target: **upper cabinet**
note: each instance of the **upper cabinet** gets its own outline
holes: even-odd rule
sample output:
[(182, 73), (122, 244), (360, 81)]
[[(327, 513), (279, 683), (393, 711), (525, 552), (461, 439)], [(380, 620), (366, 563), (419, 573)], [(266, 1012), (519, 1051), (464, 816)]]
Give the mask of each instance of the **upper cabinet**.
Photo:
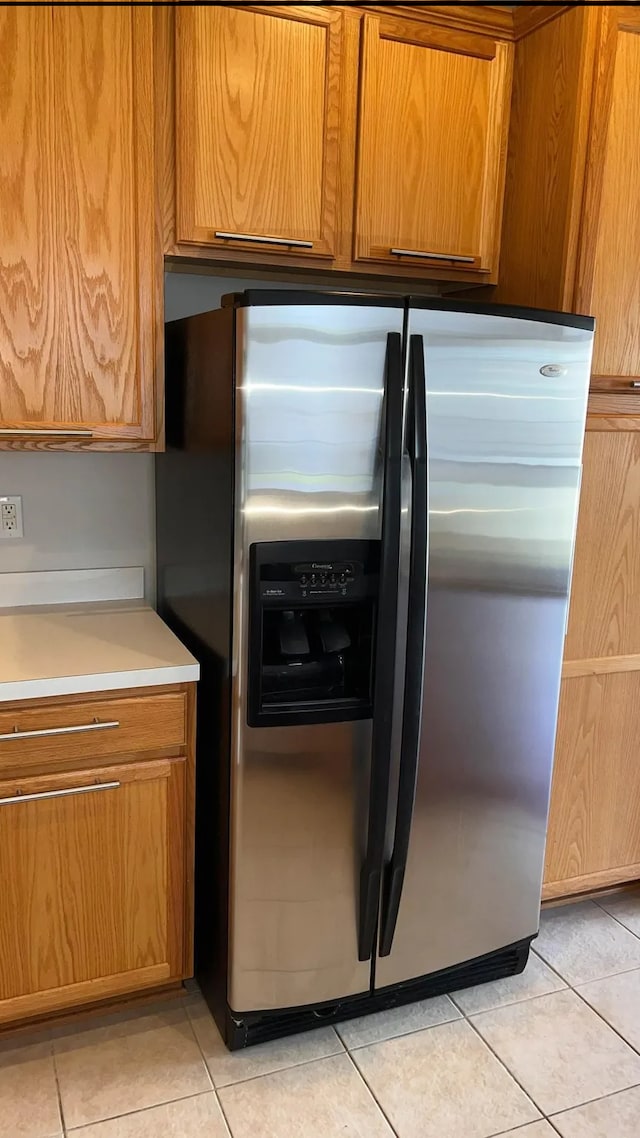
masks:
[(456, 27), (456, 13), (400, 18), (387, 7), (375, 14), (353, 5), (181, 5), (157, 14), (156, 31), (166, 63), (165, 91), (175, 84), (173, 101), (162, 92), (165, 158), (158, 179), (165, 188), (165, 253), (235, 262), (273, 264), (407, 277), (426, 277), (486, 283), (496, 280), (508, 125), (513, 45), (484, 30), (480, 15), (478, 34)]
[(180, 6), (176, 11), (176, 102), (177, 240), (212, 245), (226, 251), (288, 252), (332, 259), (336, 250), (336, 237), (341, 81), (342, 14), (332, 8), (293, 5), (211, 6)]
[(597, 79), (594, 92), (580, 250), (575, 295), (575, 309), (595, 313), (598, 321), (593, 364), (593, 386), (629, 392), (629, 378), (640, 376), (640, 158), (638, 143), (638, 126), (640, 122), (640, 13), (621, 8), (615, 8), (605, 15), (599, 43)]
[(640, 116), (640, 13), (632, 6), (574, 6), (517, 42), (500, 279), (497, 300), (589, 313), (597, 317), (588, 425), (598, 429), (626, 428), (624, 416), (640, 417), (640, 173), (637, 139)]
[(367, 15), (363, 18), (357, 168), (357, 197), (355, 231), (355, 258), (395, 265), (421, 264), (425, 269), (464, 268), (485, 274), (485, 281), (496, 278), (511, 81), (511, 46), (482, 36), (388, 16)]
[(154, 190), (152, 13), (149, 9), (126, 6), (53, 6), (0, 7), (0, 41), (3, 64), (0, 76), (0, 436), (0, 445), (151, 446), (155, 436), (155, 356), (161, 273), (155, 234)]

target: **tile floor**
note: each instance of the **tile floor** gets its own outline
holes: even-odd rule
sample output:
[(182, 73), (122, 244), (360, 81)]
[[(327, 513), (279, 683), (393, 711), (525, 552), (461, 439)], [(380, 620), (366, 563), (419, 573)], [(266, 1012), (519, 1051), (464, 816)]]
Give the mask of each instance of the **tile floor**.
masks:
[(122, 1012), (25, 1037), (0, 1040), (0, 1138), (208, 1138), (359, 1138), (489, 1138), (496, 1135), (529, 1138), (634, 1138), (640, 1137), (640, 891), (545, 912), (528, 968), (522, 976), (435, 999), (232, 1054), (227, 1052), (198, 993), (131, 1012)]

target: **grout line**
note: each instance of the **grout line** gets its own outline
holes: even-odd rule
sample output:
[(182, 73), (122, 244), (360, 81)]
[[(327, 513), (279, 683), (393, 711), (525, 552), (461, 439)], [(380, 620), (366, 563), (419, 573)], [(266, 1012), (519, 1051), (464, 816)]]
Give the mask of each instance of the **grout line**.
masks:
[(547, 1116), (546, 1119), (547, 1122), (555, 1134), (557, 1134), (562, 1138), (561, 1132), (558, 1130), (551, 1117)]
[(216, 1089), (214, 1089), (214, 1093), (221, 1113), (222, 1114), (223, 1122), (228, 1132), (229, 1138), (233, 1138), (233, 1134), (228, 1116), (227, 1115), (222, 1102), (218, 1093)]
[(525, 995), (519, 998), (513, 998), (495, 1005), (472, 1011), (466, 1012), (456, 1004), (456, 1006), (460, 1011), (463, 1018), (468, 1019), (472, 1017), (499, 1011), (503, 1008), (515, 1006), (548, 996), (559, 994), (560, 992), (569, 990), (569, 986), (567, 982), (563, 980), (563, 987), (553, 989), (547, 992), (534, 994)]
[(548, 962), (540, 952), (539, 952), (532, 946), (531, 950), (538, 959), (566, 986), (570, 986), (569, 982), (558, 970), (558, 969)]
[(60, 1120), (63, 1135), (67, 1135), (67, 1128), (64, 1115), (60, 1085), (57, 1068), (55, 1048), (54, 1043), (56, 1038), (52, 1035), (50, 1042), (51, 1053), (57, 1095)]
[[(487, 1138), (508, 1138), (513, 1134), (517, 1137), (519, 1133), (529, 1127), (538, 1125), (543, 1122), (550, 1123), (550, 1119), (546, 1116), (541, 1117), (543, 1118), (533, 1120), (533, 1121), (521, 1124), (516, 1127), (487, 1136)], [(558, 1133), (555, 1127), (553, 1127), (554, 1133)]]
[[(417, 1027), (413, 1027), (394, 1034), (377, 1039), (373, 1039), (362, 1043), (358, 1043), (350, 1046), (345, 1043), (341, 1036), (339, 1037), (346, 1051), (350, 1053), (361, 1050), (367, 1047), (371, 1047), (425, 1031), (441, 1026), (445, 1024), (458, 1022), (464, 1018), (464, 1013), (454, 1005), (461, 1014), (444, 1020), (439, 1020), (430, 1024), (423, 1024)], [(358, 1018), (366, 1019), (367, 1015)], [(354, 1022), (352, 1020), (341, 1022)], [(387, 1010), (397, 1010), (395, 1008)]]
[[(248, 1082), (254, 1081), (274, 1075), (282, 1073), (315, 1063), (324, 1061), (349, 1053), (343, 1045), (341, 1050), (290, 1063), (284, 1066), (280, 1066), (251, 1075), (245, 1078), (241, 1078), (235, 1079), (231, 1082), (225, 1083), (219, 1087), (213, 1086), (216, 1092), (222, 1091), (228, 1088), (243, 1085)], [(262, 1044), (252, 1044), (251, 1049)], [(278, 1042), (278, 1040), (264, 1042)]]
[[(612, 1031), (634, 1052), (640, 1056), (640, 1046), (637, 1047), (633, 1044), (612, 1024), (600, 1013), (598, 1009), (594, 1008), (578, 990), (571, 988), (574, 993), (585, 1005), (592, 1012)], [(612, 977), (606, 977), (605, 979), (609, 979)], [(593, 981), (594, 984), (599, 981)]]
[(396, 1138), (400, 1138), (399, 1134), (395, 1127), (392, 1125), (391, 1121), (378, 1098), (363, 1073), (358, 1066), (352, 1054), (347, 1050), (347, 1055), (357, 1075), (367, 1089), (387, 1123), (392, 1133)]
[(606, 1099), (612, 1098), (631, 1090), (640, 1088), (640, 1082), (626, 1087), (619, 1088), (618, 1090), (578, 1103), (572, 1107), (567, 1107), (562, 1110), (553, 1112), (552, 1114), (545, 1116), (546, 1121), (552, 1123), (554, 1118), (559, 1118), (563, 1115), (570, 1113), (583, 1107), (597, 1103)]
[(612, 919), (619, 925), (638, 939), (640, 940), (640, 936), (632, 929), (621, 920), (608, 910), (598, 901), (593, 898), (592, 899), (599, 909)]
[(215, 1088), (205, 1090), (150, 1104), (143, 1107), (136, 1107), (131, 1110), (124, 1111), (117, 1115), (110, 1115), (106, 1117), (82, 1123), (78, 1127), (65, 1128), (65, 1134), (67, 1138), (71, 1138), (84, 1128), (98, 1126), (104, 1123), (117, 1121), (124, 1118), (139, 1114), (147, 1113), (153, 1110), (178, 1103), (197, 1098), (213, 1093), (215, 1097)]
[(467, 1022), (480, 1040), (494, 1056), (513, 1081), (515, 1082), (525, 1095), (528, 1100), (532, 1103), (541, 1116), (540, 1119), (530, 1120), (533, 1121), (540, 1121), (546, 1117), (545, 1113), (533, 1097), (531, 1093), (527, 1090), (517, 1077), (510, 1069), (491, 1044), (484, 1038), (479, 1030), (469, 1018)]
[(190, 1031), (204, 1066), (205, 1071), (210, 1083), (210, 1089), (216, 1090), (211, 1073), (205, 1056), (196, 1033), (191, 1019), (186, 1008), (184, 1008), (185, 1019)]

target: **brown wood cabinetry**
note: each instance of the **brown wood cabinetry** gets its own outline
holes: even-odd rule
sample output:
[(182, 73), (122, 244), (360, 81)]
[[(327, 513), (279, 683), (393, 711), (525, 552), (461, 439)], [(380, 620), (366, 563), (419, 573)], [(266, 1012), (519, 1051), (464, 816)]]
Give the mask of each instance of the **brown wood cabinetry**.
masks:
[(208, 244), (222, 249), (304, 253), (330, 258), (335, 256), (342, 71), (342, 16), (338, 10), (303, 5), (201, 6), (180, 7), (176, 12), (177, 240)]
[[(0, 929), (0, 1023), (7, 1023), (174, 982), (191, 974), (193, 874), (193, 688), (177, 686), (159, 691), (80, 697), (6, 706), (0, 725), (0, 866), (3, 896)], [(18, 750), (27, 754), (26, 774), (16, 758)]]
[(362, 33), (355, 234), (355, 259), (379, 261), (394, 267), (421, 264), (430, 270), (463, 268), (490, 275), (497, 268), (504, 168), (511, 85), (511, 46), (486, 37), (387, 16), (364, 14)]
[(392, 6), (379, 6), (375, 14), (353, 5), (187, 5), (156, 15), (156, 45), (165, 67), (158, 84), (164, 171), (165, 253), (236, 262), (390, 275), (488, 282), (496, 280), (509, 110), (513, 45), (493, 35), (479, 13), (477, 34), (469, 29), (469, 13), (395, 15)]
[[(640, 14), (618, 6), (604, 12), (599, 39), (575, 299), (575, 307), (596, 314), (598, 324), (593, 363), (593, 390), (605, 392), (621, 412), (640, 411), (640, 391), (629, 390), (634, 377), (640, 381), (640, 275), (640, 163), (637, 140), (640, 117)], [(597, 408), (605, 410), (609, 403), (599, 399)], [(625, 397), (622, 402), (617, 401), (618, 394)]]
[(638, 770), (638, 755), (640, 751), (640, 670), (615, 671), (564, 678), (561, 700), (556, 762), (549, 823), (543, 897), (549, 899), (609, 886), (640, 878), (640, 774)]
[(636, 139), (640, 102), (640, 14), (629, 6), (604, 5), (575, 7), (524, 37), (516, 46), (513, 104), (508, 156), (500, 278), (496, 300), (591, 313), (597, 321), (588, 425), (596, 429), (633, 429), (634, 423), (623, 416), (640, 417), (640, 370), (640, 332), (636, 316), (640, 302), (640, 285), (636, 269), (640, 256), (640, 169)]
[(549, 21), (536, 27), (516, 44), (512, 114), (508, 155), (500, 277), (496, 300), (593, 313), (597, 321), (570, 613), (566, 645), (543, 897), (551, 898), (608, 886), (640, 876), (640, 767), (637, 762), (640, 715), (640, 385), (640, 294), (637, 267), (640, 257), (640, 166), (636, 141), (640, 104), (640, 14), (631, 6), (600, 5), (556, 9)]
[(151, 9), (130, 7), (26, 6), (0, 9), (0, 42), (3, 59), (0, 95), (0, 445), (88, 445), (138, 447), (155, 439), (156, 339), (161, 269), (155, 236), (153, 110), (153, 42)]
[(550, 898), (624, 882), (640, 877), (640, 594), (640, 431), (587, 431), (569, 623), (566, 643), (543, 896)]

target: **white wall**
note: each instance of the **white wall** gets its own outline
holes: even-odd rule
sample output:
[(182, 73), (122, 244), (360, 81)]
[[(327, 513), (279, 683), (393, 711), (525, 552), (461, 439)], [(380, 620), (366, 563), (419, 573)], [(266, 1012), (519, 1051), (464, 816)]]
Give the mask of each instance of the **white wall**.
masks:
[(152, 601), (155, 589), (155, 518), (153, 457), (147, 453), (17, 452), (0, 452), (0, 494), (22, 495), (24, 539), (0, 540), (0, 573), (58, 569), (142, 566), (145, 570), (145, 593)]
[[(0, 540), (0, 573), (39, 570), (144, 566), (146, 597), (153, 602), (155, 591), (155, 504), (153, 456), (143, 454), (79, 452), (0, 452), (0, 494), (22, 495), (24, 539)], [(195, 274), (167, 273), (165, 277), (167, 321), (218, 307), (222, 294), (252, 287), (286, 287), (288, 283)]]
[(237, 278), (226, 276), (211, 276), (200, 273), (186, 273), (166, 272), (165, 277), (165, 321), (177, 319), (219, 307), (222, 295), (251, 288), (263, 288), (276, 289), (293, 287), (298, 289), (313, 288), (313, 284), (292, 284), (285, 280), (267, 280), (247, 277)]

